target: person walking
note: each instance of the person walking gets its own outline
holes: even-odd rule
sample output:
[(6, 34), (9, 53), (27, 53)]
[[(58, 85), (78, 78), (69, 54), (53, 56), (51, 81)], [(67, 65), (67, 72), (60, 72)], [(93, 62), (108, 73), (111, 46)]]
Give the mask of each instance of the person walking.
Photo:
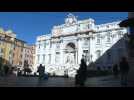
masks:
[(125, 86), (123, 85), (127, 86), (127, 78), (129, 70), (129, 65), (127, 61), (126, 57), (122, 57), (120, 64), (120, 68), (121, 78), (121, 85), (122, 85)]
[(85, 84), (85, 83), (87, 76), (87, 67), (86, 63), (84, 59), (81, 59), (81, 62), (79, 70), (77, 72), (75, 79), (75, 84), (77, 85), (84, 86)]
[(41, 63), (40, 65), (37, 72), (39, 72), (39, 79), (45, 78), (44, 77), (45, 69), (42, 65)]

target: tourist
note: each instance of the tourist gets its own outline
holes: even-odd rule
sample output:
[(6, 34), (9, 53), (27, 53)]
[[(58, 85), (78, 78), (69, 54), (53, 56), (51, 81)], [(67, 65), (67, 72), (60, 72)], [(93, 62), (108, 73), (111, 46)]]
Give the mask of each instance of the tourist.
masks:
[(75, 81), (76, 85), (84, 86), (86, 80), (87, 74), (87, 67), (86, 63), (84, 59), (81, 59), (81, 62), (79, 70), (78, 70), (75, 78), (77, 79)]
[(120, 64), (120, 68), (121, 78), (121, 85), (125, 85), (126, 87), (127, 83), (127, 78), (129, 70), (129, 65), (126, 59), (126, 57), (122, 57)]
[(40, 65), (37, 72), (39, 72), (39, 79), (45, 78), (44, 77), (45, 69), (46, 68), (41, 65), (43, 64), (40, 64)]

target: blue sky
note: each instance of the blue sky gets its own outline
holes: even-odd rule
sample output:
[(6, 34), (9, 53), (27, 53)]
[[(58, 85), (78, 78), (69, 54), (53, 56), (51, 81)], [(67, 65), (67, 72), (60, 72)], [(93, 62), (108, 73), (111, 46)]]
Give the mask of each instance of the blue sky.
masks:
[[(34, 44), (37, 36), (50, 33), (53, 26), (56, 25), (63, 24), (64, 22), (64, 20), (67, 16), (69, 12), (0, 12), (0, 27), (1, 27), (5, 30), (11, 29), (12, 30), (17, 34), (17, 38), (25, 41), (29, 44)], [(126, 19), (127, 17), (127, 12), (71, 12), (75, 15), (79, 17), (78, 18), (79, 20), (84, 19), (91, 18), (95, 19), (96, 23), (96, 24), (100, 24), (114, 21)]]

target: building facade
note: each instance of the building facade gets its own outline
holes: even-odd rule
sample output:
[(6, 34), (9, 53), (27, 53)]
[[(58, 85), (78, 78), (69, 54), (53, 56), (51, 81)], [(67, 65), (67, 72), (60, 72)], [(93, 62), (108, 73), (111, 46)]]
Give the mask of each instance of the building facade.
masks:
[(35, 59), (34, 61), (35, 57), (35, 46), (33, 45), (29, 45), (25, 44), (24, 53), (24, 61), (26, 61), (28, 63), (29, 67), (30, 69), (31, 67), (32, 72), (34, 70), (33, 65), (34, 67), (34, 63)]
[(23, 70), (25, 66), (24, 67), (25, 63), (25, 61), (28, 63), (29, 67), (33, 70), (35, 55), (35, 48), (34, 44), (33, 46), (26, 45), (28, 44), (24, 41), (20, 40), (16, 38), (16, 34), (11, 31), (12, 30), (4, 31), (1, 27), (0, 30), (0, 69), (1, 71), (1, 66), (6, 64), (10, 66), (11, 67), (19, 68), (19, 69)]
[(17, 35), (10, 30), (6, 31), (4, 31), (1, 27), (0, 32), (0, 62), (3, 64), (7, 64), (12, 65), (13, 61), (13, 58), (12, 60), (13, 57), (13, 52), (15, 43), (14, 45), (14, 43), (16, 36)]
[(32, 61), (31, 66), (32, 64), (32, 69), (34, 72), (35, 60), (35, 45), (31, 45), (31, 53), (32, 53), (31, 57)]
[(45, 35), (37, 37), (36, 46), (35, 66), (35, 70), (37, 70), (37, 66), (41, 64), (45, 65), (46, 71), (51, 74), (62, 75), (64, 75), (64, 72), (67, 71), (69, 76), (74, 77), (76, 73), (76, 71), (79, 67), (79, 65), (81, 62), (82, 57), (83, 57), (89, 66), (92, 62), (93, 63), (95, 64), (95, 68), (99, 67), (107, 69), (107, 68), (111, 68), (114, 64), (118, 62), (121, 56), (126, 56), (126, 48), (125, 44), (124, 37), (127, 32), (127, 30), (128, 29), (119, 27), (119, 25), (120, 21), (116, 22), (113, 22), (99, 25), (95, 25), (95, 23), (94, 19), (89, 18), (89, 19), (82, 20), (78, 20), (76, 16), (69, 14), (65, 20), (65, 24), (54, 26), (50, 34)]
[(18, 39), (15, 39), (15, 44), (13, 52), (13, 59), (12, 57), (13, 61), (13, 66), (19, 68), (21, 68), (22, 69), (24, 65), (24, 46), (26, 42), (23, 41)]

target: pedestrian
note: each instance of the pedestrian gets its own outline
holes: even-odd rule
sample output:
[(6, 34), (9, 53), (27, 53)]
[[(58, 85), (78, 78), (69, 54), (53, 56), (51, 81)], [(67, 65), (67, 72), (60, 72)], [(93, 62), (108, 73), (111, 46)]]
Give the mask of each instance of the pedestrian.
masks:
[(8, 74), (9, 69), (8, 65), (6, 65), (4, 66), (4, 70), (6, 77)]
[(117, 78), (119, 73), (119, 69), (117, 64), (116, 63), (113, 67), (113, 74), (115, 78)]
[(85, 83), (87, 76), (87, 67), (86, 63), (84, 59), (81, 59), (81, 62), (79, 70), (77, 72), (75, 79), (75, 84), (77, 85), (84, 86), (85, 84)]
[(126, 57), (122, 57), (120, 64), (120, 68), (121, 78), (121, 85), (122, 85), (125, 86), (123, 85), (127, 86), (127, 78), (129, 70), (129, 65), (127, 61)]
[(43, 79), (44, 77), (45, 69), (46, 68), (41, 65), (43, 64), (40, 64), (40, 65), (37, 72), (39, 72), (39, 79)]

